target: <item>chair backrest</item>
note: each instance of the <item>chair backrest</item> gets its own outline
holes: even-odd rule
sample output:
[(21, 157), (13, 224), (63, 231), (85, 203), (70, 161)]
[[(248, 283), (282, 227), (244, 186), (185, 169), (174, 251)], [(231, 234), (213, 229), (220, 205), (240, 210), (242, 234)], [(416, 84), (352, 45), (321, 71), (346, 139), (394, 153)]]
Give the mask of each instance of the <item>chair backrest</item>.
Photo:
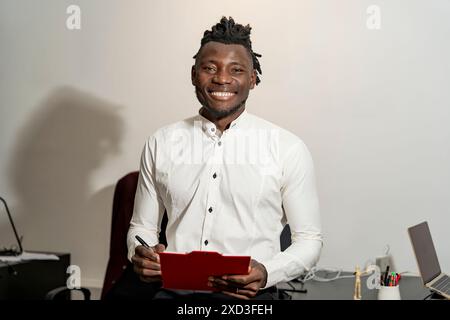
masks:
[[(139, 173), (137, 170), (126, 175), (119, 180), (116, 185), (113, 199), (112, 218), (109, 259), (105, 276), (101, 297), (104, 298), (108, 292), (120, 278), (127, 267), (130, 263), (127, 257), (128, 250), (127, 247), (127, 235), (133, 212), (135, 194), (136, 192)], [(167, 245), (165, 234), (165, 230), (167, 223), (167, 216), (165, 212), (161, 227), (160, 243)]]
[(127, 174), (117, 182), (114, 193), (113, 201), (111, 230), (109, 259), (103, 286), (101, 298), (104, 298), (106, 294), (114, 285), (126, 268), (129, 262), (127, 259), (127, 245), (126, 238), (133, 211), (134, 202), (134, 198), (137, 186), (138, 171)]
[(71, 300), (71, 293), (75, 291), (77, 291), (81, 292), (84, 300), (90, 300), (91, 298), (91, 293), (89, 289), (83, 287), (70, 289), (66, 287), (58, 287), (48, 292), (45, 297), (45, 300)]

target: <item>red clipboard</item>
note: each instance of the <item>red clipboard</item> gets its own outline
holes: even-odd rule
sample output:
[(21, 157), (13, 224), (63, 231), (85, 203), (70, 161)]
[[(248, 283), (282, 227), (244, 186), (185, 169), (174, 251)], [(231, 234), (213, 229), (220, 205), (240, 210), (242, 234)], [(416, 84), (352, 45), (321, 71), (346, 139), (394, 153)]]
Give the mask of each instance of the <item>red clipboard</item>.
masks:
[(165, 252), (159, 253), (160, 259), (163, 288), (172, 289), (207, 291), (215, 291), (219, 290), (208, 286), (208, 277), (213, 276), (231, 275), (232, 274), (244, 275), (248, 274), (251, 258), (250, 256), (235, 256), (223, 255), (217, 252), (211, 251), (193, 251), (189, 253), (177, 253)]

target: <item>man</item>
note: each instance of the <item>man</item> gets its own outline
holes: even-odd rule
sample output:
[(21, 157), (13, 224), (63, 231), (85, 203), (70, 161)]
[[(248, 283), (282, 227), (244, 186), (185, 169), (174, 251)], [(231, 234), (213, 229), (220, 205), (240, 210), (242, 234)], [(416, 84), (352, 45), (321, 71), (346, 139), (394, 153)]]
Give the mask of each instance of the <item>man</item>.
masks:
[[(258, 298), (271, 291), (277, 283), (298, 277), (317, 262), (322, 245), (322, 239), (312, 159), (304, 143), (292, 133), (248, 113), (245, 105), (250, 92), (260, 81), (261, 70), (257, 54), (253, 52), (250, 39), (250, 26), (243, 26), (223, 17), (220, 22), (205, 32), (191, 72), (192, 83), (201, 106), (199, 115), (160, 129), (149, 138), (143, 150), (134, 210), (128, 234), (129, 259), (133, 262), (135, 271), (143, 282), (160, 284), (161, 274), (158, 254), (166, 249), (157, 241), (163, 214), (166, 209), (168, 218), (166, 233), (169, 251), (188, 252), (195, 250), (217, 251), (225, 254), (250, 255), (252, 259), (249, 274), (210, 278), (209, 285), (218, 289), (221, 293), (213, 297), (229, 297), (243, 299)], [(291, 226), (292, 244), (282, 253), (280, 249), (280, 233), (287, 222)], [(155, 297), (181, 297), (181, 292), (165, 290)], [(137, 234), (153, 248), (147, 249), (134, 239)]]

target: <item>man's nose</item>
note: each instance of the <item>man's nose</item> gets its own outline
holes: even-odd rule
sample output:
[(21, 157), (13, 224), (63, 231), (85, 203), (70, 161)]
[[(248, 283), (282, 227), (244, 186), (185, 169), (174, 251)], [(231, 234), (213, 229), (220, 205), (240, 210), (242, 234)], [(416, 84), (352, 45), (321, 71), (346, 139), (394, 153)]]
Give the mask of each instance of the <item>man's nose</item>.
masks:
[(222, 71), (218, 71), (213, 78), (213, 82), (215, 83), (222, 84), (228, 84), (232, 82), (232, 80), (231, 76), (227, 71), (223, 70)]

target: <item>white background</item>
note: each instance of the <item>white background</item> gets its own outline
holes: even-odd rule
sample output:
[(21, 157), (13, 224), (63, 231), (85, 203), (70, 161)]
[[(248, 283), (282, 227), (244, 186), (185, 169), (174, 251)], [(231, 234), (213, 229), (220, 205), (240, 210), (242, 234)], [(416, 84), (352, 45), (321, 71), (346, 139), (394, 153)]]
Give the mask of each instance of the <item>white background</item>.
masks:
[[(81, 266), (83, 285), (102, 286), (108, 256), (113, 188), (117, 180), (127, 173), (138, 169), (140, 153), (145, 139), (159, 127), (196, 114), (199, 107), (190, 82), (190, 68), (204, 31), (219, 21), (222, 15), (233, 16), (238, 23), (251, 24), (254, 51), (262, 54), (263, 81), (251, 93), (247, 106), (249, 111), (290, 130), (300, 136), (309, 147), (315, 162), (325, 241), (319, 266), (352, 269), (381, 254), (386, 244), (390, 245), (398, 271), (418, 271), (406, 231), (409, 226), (428, 219), (442, 268), (450, 273), (450, 253), (448, 249), (450, 170), (450, 61), (450, 2), (445, 0), (421, 1), (169, 1), (55, 1), (1, 0), (0, 5), (0, 195), (8, 200), (26, 249), (68, 252), (72, 253), (72, 263)], [(71, 31), (66, 28), (66, 9), (71, 3), (81, 6), (81, 30)], [(369, 30), (366, 25), (369, 5), (378, 5), (381, 10), (381, 30)], [(0, 245), (13, 244), (9, 223), (3, 214), (0, 219)]]

